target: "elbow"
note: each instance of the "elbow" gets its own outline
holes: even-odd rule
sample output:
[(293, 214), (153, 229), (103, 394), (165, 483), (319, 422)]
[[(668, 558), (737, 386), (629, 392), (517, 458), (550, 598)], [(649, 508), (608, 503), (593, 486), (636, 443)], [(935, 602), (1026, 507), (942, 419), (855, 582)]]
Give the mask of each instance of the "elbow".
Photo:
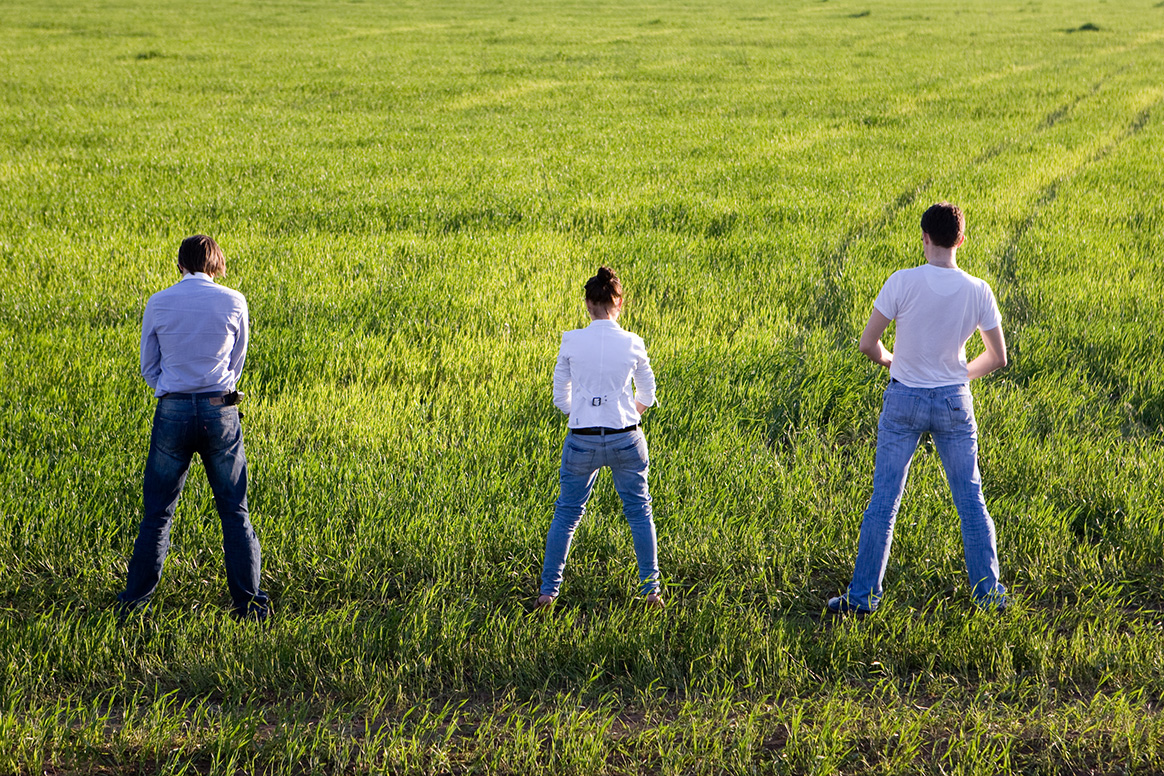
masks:
[(858, 350), (869, 359), (873, 360), (878, 352), (875, 344), (870, 344), (863, 341), (858, 345)]
[(1004, 350), (998, 354), (996, 358), (996, 369), (1000, 369), (1006, 367), (1009, 363), (1007, 354), (1005, 350)]
[(555, 407), (565, 414), (570, 414), (572, 402), (572, 398), (570, 394), (560, 394), (556, 393), (553, 397), (553, 403)]

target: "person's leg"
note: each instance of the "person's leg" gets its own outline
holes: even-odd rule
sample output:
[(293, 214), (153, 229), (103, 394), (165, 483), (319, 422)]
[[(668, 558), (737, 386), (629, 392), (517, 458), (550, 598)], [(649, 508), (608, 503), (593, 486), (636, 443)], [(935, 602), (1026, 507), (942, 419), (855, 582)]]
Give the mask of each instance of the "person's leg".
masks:
[(169, 401), (161, 400), (156, 407), (148, 455), (143, 478), (143, 516), (128, 566), (126, 588), (118, 597), (120, 608), (124, 612), (148, 601), (160, 580), (165, 559), (170, 545), (169, 536), (176, 505), (184, 485), (193, 453), (191, 441), (192, 414), (189, 405), (176, 400)]
[(860, 611), (870, 611), (877, 608), (883, 592), (882, 584), (891, 546), (895, 521), (907, 478), (911, 460), (920, 438), (919, 411), (922, 401), (920, 393), (895, 383), (886, 390), (879, 422), (872, 495), (861, 525), (858, 550), (852, 580), (842, 600), (846, 607)]
[(1006, 589), (999, 581), (1000, 573), (994, 524), (987, 510), (982, 491), (977, 455), (977, 428), (969, 386), (961, 386), (936, 402), (933, 408), (933, 439), (942, 461), (955, 506), (960, 518), (966, 566), (974, 600), (982, 606), (1006, 607)]
[(555, 505), (554, 515), (547, 536), (540, 594), (544, 597), (554, 597), (558, 595), (573, 534), (582, 517), (599, 470), (595, 463), (596, 455), (595, 444), (586, 437), (567, 434), (563, 447), (560, 471), (560, 493)]
[(630, 528), (637, 561), (640, 585), (639, 589), (640, 595), (646, 596), (659, 591), (659, 573), (657, 557), (657, 541), (648, 486), (649, 461), (647, 444), (641, 428), (616, 437), (614, 441), (608, 442), (614, 486), (622, 502), (624, 514)]
[(225, 566), (228, 588), (233, 601), (235, 615), (261, 619), (267, 615), (269, 598), (261, 588), (261, 552), (258, 540), (250, 520), (247, 502), (247, 465), (240, 421), (236, 407), (214, 407), (204, 403), (200, 406), (199, 429), (199, 450), (215, 500), (222, 527)]

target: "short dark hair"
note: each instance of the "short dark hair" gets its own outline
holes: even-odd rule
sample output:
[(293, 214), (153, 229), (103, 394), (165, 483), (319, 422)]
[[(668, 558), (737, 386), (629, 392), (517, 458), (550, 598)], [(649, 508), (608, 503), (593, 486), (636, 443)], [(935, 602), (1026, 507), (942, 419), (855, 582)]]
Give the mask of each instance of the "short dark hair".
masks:
[(180, 266), (190, 273), (202, 272), (213, 277), (220, 277), (226, 274), (225, 258), (221, 249), (211, 237), (204, 235), (195, 235), (184, 239), (179, 248), (178, 259)]
[(612, 268), (601, 266), (595, 275), (585, 283), (585, 297), (588, 302), (606, 307), (612, 305), (615, 298), (622, 298), (622, 285)]
[(933, 243), (944, 248), (952, 248), (957, 246), (964, 233), (965, 219), (962, 210), (958, 207), (944, 201), (933, 205), (926, 210), (921, 219), (921, 230), (928, 235)]

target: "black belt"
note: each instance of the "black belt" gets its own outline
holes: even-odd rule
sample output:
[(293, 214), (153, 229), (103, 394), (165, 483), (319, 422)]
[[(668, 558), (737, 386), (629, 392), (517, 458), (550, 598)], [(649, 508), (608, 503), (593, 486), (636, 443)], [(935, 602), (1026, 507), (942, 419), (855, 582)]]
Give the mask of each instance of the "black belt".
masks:
[(183, 393), (167, 393), (157, 398), (162, 399), (174, 399), (185, 400), (203, 398), (208, 398), (208, 403), (214, 406), (231, 406), (237, 404), (243, 395), (235, 390), (230, 392)]
[(618, 429), (602, 427), (597, 427), (575, 428), (569, 429), (569, 432), (578, 435), (601, 435), (623, 433), (635, 430), (639, 427), (639, 423), (624, 428)]

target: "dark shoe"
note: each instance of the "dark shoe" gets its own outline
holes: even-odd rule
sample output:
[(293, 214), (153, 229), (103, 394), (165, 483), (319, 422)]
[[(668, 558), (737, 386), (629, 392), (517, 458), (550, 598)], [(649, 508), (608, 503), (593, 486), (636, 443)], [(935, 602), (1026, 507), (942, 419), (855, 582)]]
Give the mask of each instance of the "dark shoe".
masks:
[(1003, 596), (989, 596), (985, 599), (975, 601), (976, 607), (981, 611), (992, 614), (996, 616), (1004, 616), (1007, 612), (1009, 608), (1009, 600)]
[(127, 625), (131, 618), (135, 618), (139, 620), (143, 619), (149, 611), (151, 603), (149, 599), (135, 601), (127, 603), (118, 598), (113, 606), (113, 610), (116, 615), (118, 628), (123, 628)]
[(872, 610), (857, 606), (850, 603), (847, 597), (842, 596), (829, 599), (826, 605), (826, 610), (830, 615), (841, 616), (853, 614), (859, 617), (863, 617), (871, 613)]
[(269, 623), (269, 618), (270, 610), (268, 606), (261, 606), (252, 602), (245, 606), (235, 606), (231, 611), (231, 617), (238, 622), (254, 622), (259, 624), (265, 628)]

